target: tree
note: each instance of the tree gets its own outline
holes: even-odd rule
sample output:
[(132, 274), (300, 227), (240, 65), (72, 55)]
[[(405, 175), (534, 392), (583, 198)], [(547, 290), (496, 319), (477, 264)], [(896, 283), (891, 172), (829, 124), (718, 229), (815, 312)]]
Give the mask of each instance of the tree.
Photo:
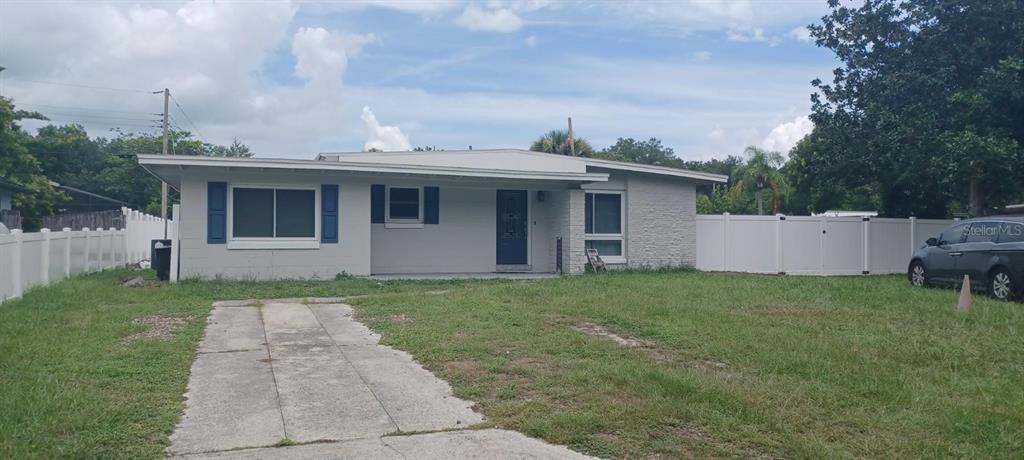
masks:
[[(569, 144), (569, 137), (567, 131), (563, 130), (553, 130), (539, 138), (530, 146), (530, 150), (539, 152), (543, 152), (564, 155), (572, 155), (572, 150)], [(594, 151), (591, 145), (584, 139), (574, 136), (573, 141), (576, 156), (590, 157), (594, 156)]]
[(673, 149), (662, 145), (660, 140), (653, 137), (645, 141), (638, 141), (632, 138), (618, 138), (615, 144), (595, 154), (596, 158), (606, 159), (653, 165), (673, 167), (680, 167), (682, 163), (675, 155)]
[(14, 206), (24, 214), (26, 229), (33, 229), (39, 225), (39, 217), (48, 213), (49, 209), (67, 198), (51, 186), (38, 160), (33, 156), (28, 147), (32, 137), (20, 128), (17, 122), (24, 119), (46, 120), (40, 113), (17, 110), (10, 99), (0, 97), (0, 177), (30, 189), (32, 193), (22, 193), (14, 196)]
[(831, 12), (810, 29), (818, 45), (833, 50), (844, 65), (835, 69), (832, 83), (812, 82), (818, 91), (812, 95), (812, 120), (815, 125), (814, 147), (804, 159), (801, 174), (821, 189), (874, 187), (880, 200), (882, 216), (945, 217), (960, 203), (967, 203), (971, 214), (984, 215), (1024, 190), (1024, 58), (1021, 51), (1024, 40), (1024, 3), (1013, 0), (963, 1), (931, 0), (873, 0), (856, 7), (840, 6), (839, 0), (829, 0)]
[(778, 152), (772, 152), (751, 146), (746, 149), (747, 163), (738, 169), (737, 176), (733, 185), (729, 190), (729, 195), (734, 208), (751, 199), (755, 202), (758, 215), (764, 215), (764, 199), (766, 194), (770, 193), (773, 214), (781, 212), (783, 202), (789, 194), (789, 188), (786, 179), (780, 169), (785, 162), (784, 156)]

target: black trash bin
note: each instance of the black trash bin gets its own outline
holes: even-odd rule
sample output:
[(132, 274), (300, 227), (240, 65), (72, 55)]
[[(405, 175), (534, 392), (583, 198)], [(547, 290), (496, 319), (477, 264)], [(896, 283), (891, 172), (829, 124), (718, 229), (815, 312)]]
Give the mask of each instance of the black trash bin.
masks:
[(155, 239), (151, 241), (151, 268), (155, 270), (159, 280), (165, 281), (169, 280), (169, 276), (171, 257), (171, 240), (167, 239)]

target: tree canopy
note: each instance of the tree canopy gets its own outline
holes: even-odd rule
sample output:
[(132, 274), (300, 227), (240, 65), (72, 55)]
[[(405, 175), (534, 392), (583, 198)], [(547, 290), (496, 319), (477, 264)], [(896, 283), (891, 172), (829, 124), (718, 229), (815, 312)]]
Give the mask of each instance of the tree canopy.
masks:
[(877, 200), (883, 215), (898, 216), (944, 217), (952, 212), (968, 210), (976, 216), (992, 212), (1000, 205), (1020, 197), (1024, 185), (1024, 4), (1017, 0), (956, 1), (938, 0), (873, 0), (856, 7), (842, 6), (838, 0), (830, 0), (831, 12), (809, 30), (818, 45), (833, 50), (844, 65), (834, 70), (832, 82), (813, 81), (817, 91), (812, 97), (814, 132), (794, 150), (789, 171), (811, 207), (860, 200)]
[[(533, 151), (551, 153), (563, 155), (572, 155), (572, 150), (569, 143), (569, 136), (567, 130), (553, 130), (538, 138), (529, 148)], [(573, 138), (573, 146), (576, 156), (593, 157), (594, 150), (587, 140), (574, 135)]]

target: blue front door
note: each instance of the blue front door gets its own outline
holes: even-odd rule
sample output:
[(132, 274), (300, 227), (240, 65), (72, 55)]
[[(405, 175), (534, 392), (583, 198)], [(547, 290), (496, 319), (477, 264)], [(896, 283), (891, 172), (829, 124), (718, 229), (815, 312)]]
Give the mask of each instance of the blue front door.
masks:
[(527, 265), (528, 200), (527, 190), (497, 190), (497, 242), (496, 261), (497, 265)]

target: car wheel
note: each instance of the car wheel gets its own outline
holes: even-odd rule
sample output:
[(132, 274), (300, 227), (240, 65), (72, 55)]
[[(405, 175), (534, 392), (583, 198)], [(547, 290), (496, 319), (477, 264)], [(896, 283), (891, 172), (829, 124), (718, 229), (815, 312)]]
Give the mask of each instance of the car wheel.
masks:
[(1008, 270), (1004, 268), (997, 268), (989, 275), (989, 293), (994, 299), (1001, 300), (1009, 300), (1013, 297), (1016, 287)]
[(926, 285), (926, 271), (922, 261), (914, 261), (908, 269), (908, 278), (912, 286), (919, 287)]

